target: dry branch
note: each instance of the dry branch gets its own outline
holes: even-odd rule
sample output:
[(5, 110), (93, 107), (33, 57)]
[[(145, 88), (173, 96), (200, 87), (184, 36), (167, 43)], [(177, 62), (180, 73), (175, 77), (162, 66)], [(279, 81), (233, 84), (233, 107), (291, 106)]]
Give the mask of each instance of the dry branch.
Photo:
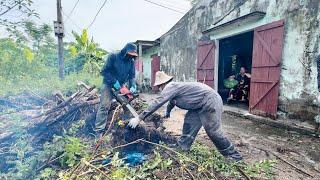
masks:
[(103, 142), (104, 137), (110, 132), (112, 126), (113, 126), (116, 115), (117, 114), (119, 109), (120, 109), (121, 105), (118, 105), (114, 112), (110, 123), (108, 128), (104, 134), (102, 135), (101, 136), (97, 143), (96, 147), (95, 147), (93, 155), (95, 155), (98, 149), (101, 145)]
[(86, 165), (92, 168), (96, 171), (103, 175), (108, 179), (110, 179), (108, 175), (103, 172), (103, 171), (91, 164), (87, 161), (83, 159), (81, 161)]

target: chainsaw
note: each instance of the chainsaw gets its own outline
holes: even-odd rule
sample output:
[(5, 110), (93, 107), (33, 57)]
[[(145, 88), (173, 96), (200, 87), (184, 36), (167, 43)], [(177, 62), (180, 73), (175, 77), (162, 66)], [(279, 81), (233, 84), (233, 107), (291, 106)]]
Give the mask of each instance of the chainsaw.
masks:
[(134, 117), (137, 118), (140, 116), (138, 114), (131, 105), (130, 102), (134, 99), (140, 95), (136, 94), (133, 94), (129, 89), (124, 86), (117, 90), (113, 88), (112, 89), (113, 94), (117, 102), (119, 102), (123, 107), (127, 108)]
[[(130, 102), (134, 99), (139, 96), (138, 94), (134, 94), (124, 86), (118, 90), (111, 88), (113, 94), (117, 102), (118, 102), (123, 106), (121, 107), (127, 108), (134, 117), (137, 118), (140, 116), (138, 114), (131, 105)], [(108, 133), (106, 130), (101, 136), (96, 145), (94, 152), (96, 152), (103, 142), (103, 139)], [(124, 122), (120, 120), (118, 123), (118, 125), (123, 126), (125, 126), (127, 122)]]

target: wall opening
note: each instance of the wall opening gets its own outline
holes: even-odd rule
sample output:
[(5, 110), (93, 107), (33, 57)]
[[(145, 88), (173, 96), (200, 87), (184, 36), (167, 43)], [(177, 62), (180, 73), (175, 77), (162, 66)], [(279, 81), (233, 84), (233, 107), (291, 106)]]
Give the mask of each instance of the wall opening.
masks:
[[(253, 31), (252, 31), (219, 40), (219, 55), (218, 78), (218, 91), (222, 98), (224, 102), (234, 106), (247, 109), (248, 108), (250, 88), (250, 78), (252, 63), (253, 41), (254, 34)], [(248, 76), (245, 75), (245, 77), (239, 75), (241, 67), (244, 67)]]

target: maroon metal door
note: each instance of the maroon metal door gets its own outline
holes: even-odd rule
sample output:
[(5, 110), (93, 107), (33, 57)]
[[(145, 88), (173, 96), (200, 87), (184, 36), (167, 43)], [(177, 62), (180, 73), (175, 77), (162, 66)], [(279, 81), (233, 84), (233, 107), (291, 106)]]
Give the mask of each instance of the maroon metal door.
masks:
[(277, 115), (278, 99), (279, 91), (280, 69), (280, 64), (282, 57), (283, 38), (284, 32), (284, 20), (281, 20), (259, 27), (254, 30), (253, 56), (252, 65), (252, 75), (250, 89), (250, 94), (249, 109), (251, 113), (259, 115), (267, 116), (275, 119)]
[(155, 75), (157, 71), (160, 71), (160, 56), (156, 55), (154, 55), (152, 56), (151, 69), (151, 83), (152, 89), (154, 92), (158, 91), (158, 88), (154, 86), (153, 86), (155, 82)]
[(197, 81), (200, 82), (204, 83), (208, 85), (213, 88), (214, 86), (214, 75), (215, 55), (215, 45), (214, 41), (208, 40), (201, 40), (198, 42), (197, 55)]

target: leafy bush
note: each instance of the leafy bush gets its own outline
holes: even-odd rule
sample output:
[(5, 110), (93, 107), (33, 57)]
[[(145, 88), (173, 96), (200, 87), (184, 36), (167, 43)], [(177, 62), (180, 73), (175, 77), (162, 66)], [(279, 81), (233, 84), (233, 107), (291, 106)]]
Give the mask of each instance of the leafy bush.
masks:
[(60, 162), (61, 162), (62, 167), (67, 167), (65, 166), (71, 167), (81, 160), (81, 158), (85, 156), (86, 155), (85, 151), (86, 147), (82, 142), (81, 139), (73, 137), (68, 137), (64, 140), (66, 141), (64, 147), (64, 152)]

